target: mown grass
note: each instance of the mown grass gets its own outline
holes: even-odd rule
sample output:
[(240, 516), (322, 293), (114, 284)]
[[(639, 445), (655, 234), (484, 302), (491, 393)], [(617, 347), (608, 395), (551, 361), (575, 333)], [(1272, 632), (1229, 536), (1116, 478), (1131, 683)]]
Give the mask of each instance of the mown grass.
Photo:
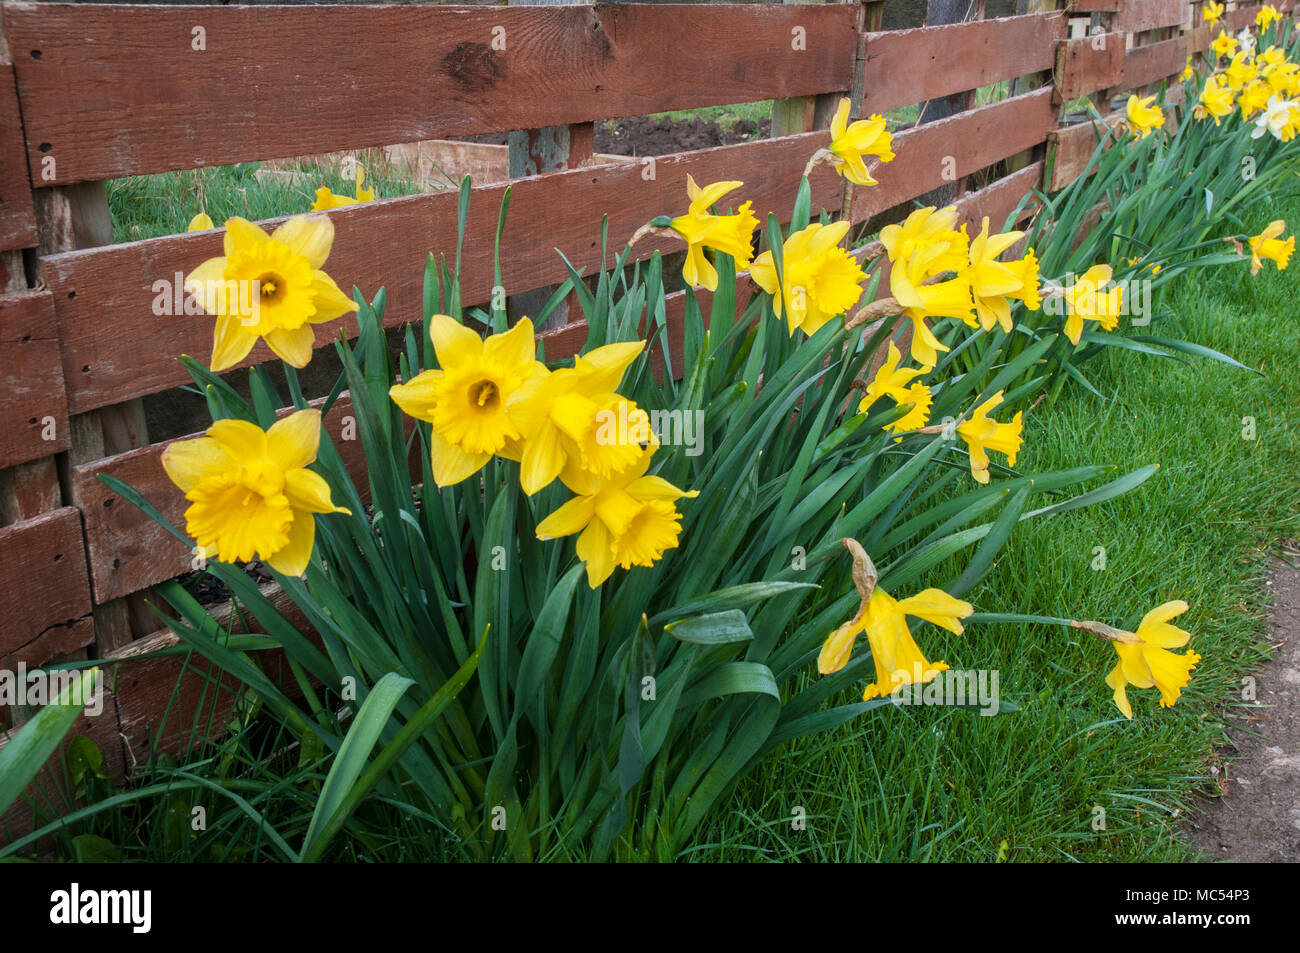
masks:
[[(1128, 723), (1114, 707), (1104, 677), (1116, 660), (1113, 650), (1099, 639), (1054, 625), (971, 625), (961, 637), (924, 625), (917, 637), (928, 655), (958, 668), (997, 668), (1002, 696), (1021, 710), (987, 718), (966, 710), (916, 707), (882, 709), (833, 733), (793, 746), (753, 774), (689, 855), (696, 860), (808, 859), (976, 861), (1170, 861), (1196, 858), (1178, 830), (1199, 789), (1209, 789), (1227, 707), (1241, 703), (1241, 677), (1265, 662), (1263, 570), (1278, 541), (1300, 536), (1300, 441), (1295, 428), (1300, 405), (1300, 327), (1294, 307), (1295, 270), (1279, 273), (1271, 265), (1255, 279), (1243, 265), (1182, 283), (1163, 305), (1171, 314), (1153, 321), (1152, 334), (1189, 339), (1232, 355), (1263, 376), (1205, 359), (1184, 363), (1120, 351), (1100, 356), (1084, 370), (1104, 398), (1068, 386), (1056, 403), (1028, 414), (1020, 468), (1032, 473), (1106, 461), (1126, 470), (1157, 462), (1162, 469), (1138, 490), (1107, 503), (1018, 526), (991, 575), (967, 597), (983, 612), (1022, 612), (1094, 619), (1132, 629), (1147, 610), (1169, 599), (1185, 599), (1192, 608), (1181, 620), (1202, 660), (1177, 706), (1161, 710), (1155, 690), (1129, 690), (1136, 717)], [(1292, 196), (1271, 211), (1293, 224), (1300, 220), (1300, 201)], [(807, 830), (792, 828), (796, 806), (807, 811)], [(1256, 440), (1242, 439), (1245, 417), (1255, 420)], [(1105, 830), (1093, 830), (1097, 806), (1105, 810)], [(1093, 569), (1098, 547), (1105, 547), (1105, 569)], [(1267, 222), (1249, 221), (1253, 234)]]

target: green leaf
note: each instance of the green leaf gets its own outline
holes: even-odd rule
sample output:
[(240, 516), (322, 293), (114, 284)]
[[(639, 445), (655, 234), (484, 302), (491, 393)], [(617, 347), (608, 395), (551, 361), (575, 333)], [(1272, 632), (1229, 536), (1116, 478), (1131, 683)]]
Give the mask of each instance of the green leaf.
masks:
[(695, 616), (669, 623), (664, 628), (666, 633), (680, 641), (705, 645), (724, 644), (747, 641), (753, 638), (753, 633), (748, 624), (745, 613), (737, 609)]
[(48, 761), (96, 691), (100, 673), (97, 666), (75, 675), (53, 703), (46, 705), (18, 730), (0, 750), (0, 815), (4, 814)]

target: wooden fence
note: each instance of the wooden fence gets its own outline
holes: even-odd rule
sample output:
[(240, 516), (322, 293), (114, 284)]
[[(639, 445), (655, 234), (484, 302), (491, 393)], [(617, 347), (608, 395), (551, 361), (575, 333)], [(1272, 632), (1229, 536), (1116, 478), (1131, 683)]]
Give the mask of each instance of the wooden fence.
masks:
[[(124, 660), (170, 643), (145, 605), (150, 586), (188, 571), (192, 554), (101, 484), (100, 473), (131, 482), (178, 521), (185, 505), (158, 463), (166, 442), (150, 443), (141, 400), (187, 382), (176, 356), (209, 354), (211, 321), (154, 314), (154, 285), (221, 253), (221, 233), (194, 233), (115, 245), (104, 182), (126, 176), (520, 130), (539, 174), (515, 179), (501, 267), (511, 294), (556, 284), (568, 277), (555, 248), (588, 272), (600, 265), (599, 226), (608, 214), (610, 246), (620, 247), (649, 217), (683, 207), (686, 180), (741, 179), (759, 214), (790, 209), (805, 162), (829, 137), (825, 127), (839, 97), (851, 95), (855, 116), (937, 101), (957, 105), (953, 114), (900, 131), (878, 188), (854, 189), (821, 165), (812, 178), (814, 206), (856, 223), (877, 222), (916, 198), (947, 187), (967, 220), (1004, 219), (1031, 188), (1059, 189), (1081, 173), (1098, 140), (1094, 123), (1062, 120), (1062, 105), (1085, 96), (1108, 111), (1115, 96), (1160, 85), (1211, 40), (1196, 3), (1170, 0), (1030, 0), (1028, 14), (985, 20), (936, 27), (881, 31), (882, 1), (821, 4), (607, 4), (564, 6), (142, 6), (0, 3), (0, 464), (0, 666), (90, 657)], [(395, 325), (419, 317), (425, 255), (455, 249), (457, 196), (451, 190), (387, 199), (336, 211), (337, 238), (327, 267), (342, 288), (388, 289), (387, 322)], [(83, 725), (118, 775), (141, 757), (151, 738), (175, 750), (200, 711), (219, 730), (231, 702), (203, 673), (172, 658), (130, 662), (111, 669), (105, 715)], [(606, 161), (592, 153), (592, 124), (609, 118), (775, 99), (772, 139), (633, 161)], [(475, 187), (464, 259), (464, 300), (487, 301), (492, 287), (495, 216), (506, 182)], [(578, 321), (546, 332), (548, 358), (573, 354), (586, 337)], [(1224, 17), (1231, 31), (1253, 21), (1257, 6), (1240, 5)], [(336, 437), (350, 407), (344, 398), (326, 420)], [(340, 442), (358, 474), (364, 467), (357, 443)], [(681, 293), (669, 297), (670, 321), (680, 334)], [(182, 689), (159, 739), (161, 716), (179, 681)], [(271, 357), (259, 346), (245, 364)]]

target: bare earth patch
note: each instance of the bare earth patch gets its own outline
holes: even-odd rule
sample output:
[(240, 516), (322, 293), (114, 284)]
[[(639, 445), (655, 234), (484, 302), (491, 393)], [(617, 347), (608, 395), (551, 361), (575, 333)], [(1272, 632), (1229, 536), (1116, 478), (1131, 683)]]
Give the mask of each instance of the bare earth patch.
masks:
[(1229, 710), (1231, 748), (1223, 752), (1226, 762), (1219, 779), (1221, 797), (1203, 800), (1203, 808), (1188, 820), (1187, 836), (1210, 860), (1246, 862), (1294, 862), (1300, 859), (1300, 570), (1275, 561), (1268, 582), (1272, 600), (1269, 635), (1275, 658), (1255, 677), (1258, 708), (1240, 707)]

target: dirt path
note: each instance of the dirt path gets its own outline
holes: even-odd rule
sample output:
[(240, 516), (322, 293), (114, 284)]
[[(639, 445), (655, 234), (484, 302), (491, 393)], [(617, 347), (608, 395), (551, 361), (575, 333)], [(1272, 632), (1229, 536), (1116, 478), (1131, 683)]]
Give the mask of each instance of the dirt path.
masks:
[(1300, 859), (1300, 571), (1275, 561), (1268, 580), (1272, 602), (1269, 637), (1276, 650), (1272, 662), (1255, 677), (1258, 709), (1238, 708), (1229, 713), (1231, 747), (1223, 751), (1228, 763), (1220, 776), (1221, 798), (1203, 800), (1203, 807), (1190, 820), (1186, 831), (1192, 843), (1203, 851), (1207, 860), (1249, 862), (1295, 862)]

